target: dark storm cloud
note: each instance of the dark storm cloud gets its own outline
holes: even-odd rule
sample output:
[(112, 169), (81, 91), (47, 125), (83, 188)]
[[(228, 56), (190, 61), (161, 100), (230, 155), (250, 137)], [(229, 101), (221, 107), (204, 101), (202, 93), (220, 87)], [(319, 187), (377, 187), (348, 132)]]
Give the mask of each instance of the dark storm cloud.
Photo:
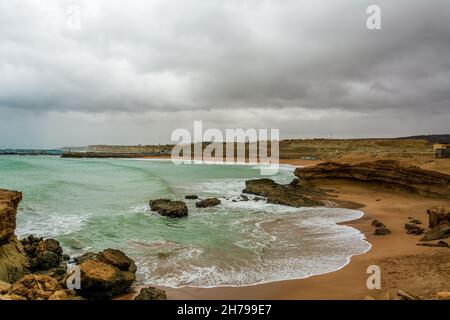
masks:
[[(349, 113), (379, 118), (378, 110), (386, 110), (385, 120), (400, 113), (410, 116), (420, 114), (444, 115), (441, 119), (448, 120), (450, 92), (450, 4), (447, 0), (419, 1), (401, 0), (358, 1), (286, 0), (280, 1), (258, 0), (163, 0), (122, 2), (117, 0), (77, 1), (10, 0), (0, 2), (0, 112), (4, 115), (22, 111), (43, 114), (48, 112), (124, 114), (179, 113), (188, 110), (205, 111), (197, 115), (217, 124), (231, 122), (230, 113), (222, 114), (222, 110), (234, 109), (233, 115), (241, 118), (248, 115), (248, 110), (264, 124), (264, 112), (271, 113), (270, 120), (282, 124), (287, 131), (294, 131), (299, 113), (307, 119), (311, 112), (319, 116), (328, 110), (338, 122), (347, 123)], [(382, 30), (369, 31), (366, 27), (366, 9), (371, 4), (380, 5), (382, 12)], [(67, 27), (68, 9), (74, 5), (81, 9), (81, 30), (71, 30)], [(293, 123), (284, 118), (278, 109), (283, 109)], [(445, 129), (445, 123), (438, 120), (434, 126)], [(410, 129), (419, 128), (416, 121), (410, 121)], [(221, 116), (211, 116), (212, 111)]]

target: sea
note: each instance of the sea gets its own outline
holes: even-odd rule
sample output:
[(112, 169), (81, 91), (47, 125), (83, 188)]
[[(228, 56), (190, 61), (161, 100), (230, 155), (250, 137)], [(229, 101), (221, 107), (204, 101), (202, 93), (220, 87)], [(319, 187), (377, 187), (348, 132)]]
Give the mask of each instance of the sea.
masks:
[[(64, 251), (73, 257), (88, 252), (96, 252), (109, 248), (120, 249), (135, 261), (138, 267), (137, 284), (179, 288), (186, 286), (200, 287), (245, 286), (276, 281), (305, 278), (338, 270), (348, 264), (351, 257), (368, 251), (371, 247), (361, 232), (342, 223), (357, 219), (364, 215), (361, 211), (338, 208), (295, 208), (252, 200), (243, 202), (240, 196), (247, 180), (261, 178), (259, 167), (252, 165), (176, 164), (169, 160), (141, 159), (71, 159), (52, 156), (0, 156), (0, 188), (22, 191), (24, 196), (18, 211), (16, 235), (21, 238), (31, 235), (57, 239), (63, 247)], [(222, 204), (216, 207), (204, 209), (195, 208), (195, 200), (185, 200), (189, 208), (188, 218), (175, 219), (161, 216), (151, 211), (148, 204), (149, 200), (161, 198), (180, 200), (193, 193), (201, 198), (219, 197)], [(288, 183), (294, 178), (292, 166), (281, 166), (279, 172), (270, 178), (280, 183)]]

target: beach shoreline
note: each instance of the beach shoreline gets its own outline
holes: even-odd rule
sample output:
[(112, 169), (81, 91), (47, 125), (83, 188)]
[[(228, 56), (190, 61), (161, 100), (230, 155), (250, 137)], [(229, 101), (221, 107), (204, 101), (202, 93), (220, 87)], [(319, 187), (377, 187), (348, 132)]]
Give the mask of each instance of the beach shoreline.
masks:
[[(380, 299), (388, 296), (393, 297), (398, 289), (414, 292), (420, 296), (433, 299), (435, 292), (445, 290), (445, 283), (439, 286), (439, 278), (447, 276), (440, 270), (429, 270), (427, 277), (418, 283), (409, 281), (416, 275), (423, 274), (421, 265), (414, 265), (415, 260), (420, 259), (431, 262), (445, 260), (448, 248), (435, 248), (416, 246), (420, 237), (406, 234), (403, 228), (409, 217), (422, 220), (425, 225), (428, 221), (426, 210), (434, 206), (450, 206), (450, 201), (416, 196), (401, 191), (383, 190), (378, 187), (342, 181), (324, 181), (324, 185), (335, 190), (339, 200), (358, 202), (364, 204), (364, 208), (359, 209), (365, 213), (361, 218), (342, 224), (355, 228), (365, 235), (367, 241), (371, 244), (372, 248), (365, 253), (353, 256), (347, 265), (337, 271), (302, 279), (280, 281), (241, 287), (195, 288), (191, 287), (175, 288), (162, 288), (167, 291), (169, 299), (179, 299), (230, 300), (234, 299), (259, 300), (276, 300), (280, 299), (297, 300), (359, 300), (369, 296)], [(367, 274), (367, 268), (373, 265), (379, 266), (381, 270), (382, 285), (380, 290), (368, 290), (367, 285), (367, 279), (371, 274)], [(385, 236), (373, 236), (374, 227), (370, 223), (375, 219), (381, 220), (392, 230), (392, 234)], [(404, 262), (400, 267), (396, 260)]]

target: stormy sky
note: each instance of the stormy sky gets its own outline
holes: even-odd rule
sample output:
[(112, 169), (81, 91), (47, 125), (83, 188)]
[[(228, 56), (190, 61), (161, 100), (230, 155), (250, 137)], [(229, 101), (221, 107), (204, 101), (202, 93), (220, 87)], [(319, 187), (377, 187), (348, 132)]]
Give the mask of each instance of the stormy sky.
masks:
[[(206, 128), (279, 128), (282, 138), (339, 137), (387, 137), (450, 132), (450, 0), (338, 0), (135, 0), (131, 1), (107, 0), (0, 0), (0, 147), (52, 147), (97, 144), (149, 144), (170, 142), (170, 133), (177, 128), (192, 128), (194, 120), (202, 120)], [(368, 30), (366, 7), (376, 3), (381, 9), (381, 30)]]

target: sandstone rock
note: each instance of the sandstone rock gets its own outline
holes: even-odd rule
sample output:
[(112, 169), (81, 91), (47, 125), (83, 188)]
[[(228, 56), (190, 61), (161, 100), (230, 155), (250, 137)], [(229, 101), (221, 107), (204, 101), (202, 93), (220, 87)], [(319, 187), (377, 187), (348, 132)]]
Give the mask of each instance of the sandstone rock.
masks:
[(440, 292), (436, 293), (436, 298), (439, 300), (450, 300), (450, 292)]
[(14, 235), (15, 230), (16, 226), (16, 216), (17, 208), (19, 203), (22, 199), (22, 193), (16, 191), (12, 191), (0, 189), (0, 244), (8, 241), (9, 238)]
[(450, 226), (439, 226), (425, 233), (424, 237), (419, 240), (424, 242), (428, 241), (431, 241), (449, 238), (450, 236)]
[(0, 280), (10, 283), (14, 283), (15, 282), (24, 276), (29, 268), (29, 262), (26, 254), (24, 250), (21, 242), (15, 239), (11, 239), (7, 244), (0, 245)]
[(173, 201), (165, 199), (160, 199), (156, 200), (153, 200), (149, 203), (152, 211), (157, 212), (162, 215), (174, 218), (184, 217), (188, 215), (188, 208), (185, 202), (179, 201)]
[(199, 197), (196, 195), (188, 195), (184, 197), (186, 198), (184, 199), (191, 200), (197, 200)]
[(8, 283), (0, 280), (0, 294), (2, 294), (6, 293), (11, 286), (12, 285)]
[(66, 290), (62, 290), (56, 291), (47, 299), (49, 300), (84, 300), (82, 297), (78, 296), (75, 290), (71, 290), (67, 289)]
[(134, 273), (126, 271), (122, 271), (115, 266), (96, 260), (88, 260), (79, 265), (81, 273), (81, 289), (77, 290), (80, 295), (86, 298), (97, 299), (108, 299), (112, 297), (126, 292), (134, 281), (135, 277)]
[(381, 222), (378, 220), (376, 219), (372, 221), (371, 225), (377, 228), (380, 227), (385, 227), (385, 225)]
[(213, 207), (221, 204), (221, 201), (217, 198), (209, 198), (200, 201), (196, 203), (196, 207), (200, 208), (204, 208)]
[(76, 257), (75, 256), (74, 260), (77, 265), (79, 265), (89, 260), (97, 260), (98, 256), (98, 254), (90, 252), (88, 252), (84, 254)]
[(135, 279), (136, 266), (133, 260), (128, 257), (121, 251), (112, 249), (107, 249), (97, 254), (91, 253), (87, 253), (79, 257), (75, 257), (75, 261), (79, 267), (81, 272), (81, 289), (77, 291), (85, 298), (100, 299), (108, 299), (112, 297), (126, 292), (134, 281)]
[(389, 160), (380, 160), (378, 161), (362, 163), (353, 165), (334, 162), (328, 162), (309, 167), (295, 169), (295, 175), (303, 181), (311, 181), (323, 179), (340, 179), (353, 180), (368, 183), (374, 183), (378, 186), (384, 185), (402, 190), (427, 196), (450, 199), (450, 175), (438, 172), (423, 169), (413, 166), (406, 166), (397, 161)]
[(391, 231), (387, 228), (383, 226), (376, 228), (374, 232), (374, 235), (381, 236), (387, 235), (391, 233)]
[(17, 295), (11, 294), (7, 294), (5, 295), (0, 295), (0, 301), (5, 300), (3, 301), (10, 300), (8, 301), (13, 301), (28, 300), (24, 297), (19, 296)]
[(56, 291), (61, 289), (57, 281), (53, 278), (46, 276), (30, 274), (25, 276), (21, 279), (13, 284), (8, 291), (8, 295), (15, 295), (23, 297), (29, 300), (46, 300)]
[(140, 293), (136, 296), (134, 300), (167, 300), (166, 292), (160, 289), (152, 287), (147, 287), (149, 288), (145, 288), (141, 289)]
[(443, 241), (439, 241), (439, 242), (435, 244), (429, 243), (418, 243), (417, 245), (421, 246), (432, 247), (440, 247), (449, 248), (450, 246), (447, 242)]
[(98, 260), (114, 266), (118, 268), (123, 271), (128, 271), (134, 273), (137, 271), (136, 265), (135, 265), (134, 261), (126, 256), (122, 251), (118, 250), (111, 249), (107, 249), (98, 254)]
[(259, 196), (266, 197), (268, 203), (284, 205), (295, 207), (307, 207), (320, 206), (325, 205), (320, 201), (315, 200), (310, 196), (306, 196), (305, 193), (306, 190), (302, 187), (289, 185), (281, 185), (276, 183), (270, 179), (259, 179), (255, 180), (250, 180), (246, 181), (246, 187), (242, 192)]
[(429, 227), (432, 229), (442, 226), (450, 226), (450, 209), (448, 208), (432, 208), (427, 210), (427, 212), (429, 219)]
[(406, 223), (404, 227), (407, 232), (407, 234), (419, 235), (423, 234), (423, 233), (425, 229), (420, 227), (415, 224), (410, 223)]

